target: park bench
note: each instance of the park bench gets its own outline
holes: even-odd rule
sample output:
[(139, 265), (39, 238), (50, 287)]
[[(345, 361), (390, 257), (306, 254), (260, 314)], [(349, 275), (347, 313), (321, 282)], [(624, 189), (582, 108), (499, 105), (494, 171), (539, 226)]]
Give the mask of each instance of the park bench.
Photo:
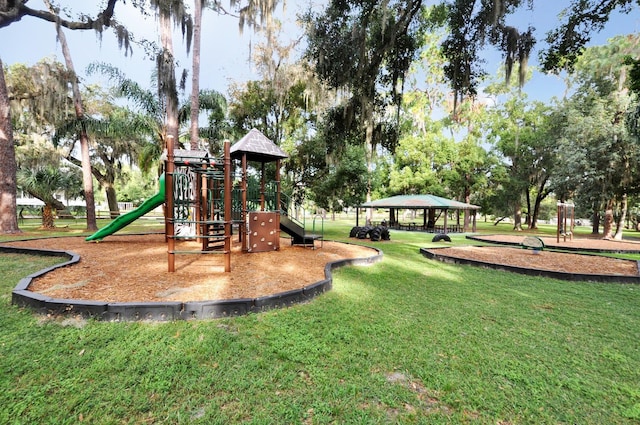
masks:
[(523, 249), (530, 249), (534, 251), (534, 252), (538, 252), (544, 249), (544, 242), (539, 237), (531, 236), (526, 236), (520, 244)]

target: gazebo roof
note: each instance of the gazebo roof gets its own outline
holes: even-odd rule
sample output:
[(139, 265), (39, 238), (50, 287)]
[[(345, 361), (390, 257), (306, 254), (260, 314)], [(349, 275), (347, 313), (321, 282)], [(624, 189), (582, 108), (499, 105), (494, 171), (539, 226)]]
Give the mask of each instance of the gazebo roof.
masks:
[(475, 205), (465, 203), (432, 195), (425, 194), (423, 195), (398, 195), (365, 203), (359, 206), (365, 208), (376, 208), (421, 209), (428, 209), (432, 208), (443, 209), (472, 210), (480, 209), (480, 207)]
[(254, 128), (247, 133), (244, 137), (237, 142), (230, 148), (231, 158), (236, 159), (240, 158), (245, 154), (247, 155), (247, 159), (251, 161), (270, 162), (289, 157), (284, 151), (262, 133), (258, 130)]

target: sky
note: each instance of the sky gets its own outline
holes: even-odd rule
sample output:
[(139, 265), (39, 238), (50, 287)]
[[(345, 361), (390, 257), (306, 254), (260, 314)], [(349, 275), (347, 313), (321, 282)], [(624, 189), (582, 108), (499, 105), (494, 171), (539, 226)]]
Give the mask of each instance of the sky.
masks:
[[(219, 15), (207, 10), (203, 18), (201, 73), (201, 89), (213, 89), (226, 94), (230, 82), (241, 82), (259, 78), (250, 62), (251, 47), (262, 40), (247, 27), (240, 35), (237, 18)], [(118, 66), (128, 77), (149, 88), (154, 65), (152, 59), (148, 58), (140, 48), (134, 47), (133, 55), (126, 57), (118, 47), (113, 32), (105, 31), (100, 42), (93, 31), (68, 31), (66, 33), (76, 72), (83, 77), (86, 66), (93, 62), (105, 62)], [(61, 50), (56, 38), (54, 25), (36, 18), (26, 17), (20, 21), (0, 30), (0, 57), (6, 65), (17, 63), (33, 64), (46, 57), (54, 57), (63, 62)], [(548, 30), (558, 24), (558, 13), (569, 4), (568, 0), (555, 1), (539, 0), (538, 4), (545, 3), (544, 7), (531, 12), (526, 11), (511, 19), (521, 27), (529, 24), (535, 27), (539, 39)], [(136, 38), (147, 38), (157, 41), (156, 23), (152, 17), (144, 18), (131, 7), (118, 4), (115, 17), (127, 26)], [(604, 44), (611, 36), (640, 32), (640, 13), (624, 14), (614, 13), (604, 31), (593, 35), (591, 45)], [(558, 77), (534, 73), (534, 77), (524, 88), (530, 99), (547, 101), (554, 96), (561, 97), (565, 89), (563, 81)], [(288, 0), (285, 9), (278, 7), (278, 15), (283, 22), (282, 43), (298, 38), (302, 33), (295, 23), (296, 15), (307, 5), (307, 1), (297, 2)], [(65, 5), (72, 11), (95, 15), (101, 2), (97, 0), (66, 0)], [(174, 49), (179, 62), (178, 69), (191, 68), (191, 57), (185, 54), (185, 48), (180, 35), (174, 36)], [(484, 55), (488, 72), (496, 73), (501, 62), (500, 54), (489, 49)], [(41, 0), (30, 0), (29, 7), (36, 9), (44, 9)], [(530, 61), (530, 65), (536, 66), (537, 61), (537, 49)], [(85, 77), (86, 82), (98, 81), (99, 77)], [(544, 45), (539, 42), (538, 48)]]
[[(239, 82), (259, 78), (250, 62), (251, 48), (262, 39), (247, 27), (240, 35), (238, 19), (232, 16), (219, 15), (207, 9), (203, 15), (201, 63), (201, 89), (212, 89), (226, 93), (230, 80)], [(94, 62), (106, 62), (116, 66), (130, 78), (148, 88), (151, 81), (154, 63), (139, 46), (134, 46), (133, 54), (126, 58), (123, 51), (118, 48), (116, 38), (111, 30), (105, 30), (101, 41), (93, 31), (66, 30), (65, 34), (77, 74), (84, 76), (87, 65)], [(60, 63), (64, 60), (54, 25), (37, 18), (25, 17), (20, 21), (0, 29), (0, 56), (5, 66), (15, 63), (25, 63), (31, 66), (46, 57), (55, 57)], [(115, 18), (126, 26), (136, 39), (146, 38), (159, 44), (156, 20), (152, 17), (144, 18), (128, 4), (118, 3)], [(287, 39), (299, 36), (295, 21), (299, 7), (288, 0), (284, 13), (281, 6), (277, 10), (286, 32), (282, 37)], [(80, 12), (93, 16), (99, 12), (100, 0), (65, 0), (64, 4), (75, 13)], [(174, 52), (178, 60), (178, 69), (191, 69), (191, 55), (187, 56), (181, 33), (177, 31), (174, 36)], [(41, 0), (31, 0), (28, 4), (32, 9), (45, 10)], [(88, 77), (86, 81), (94, 79), (99, 77)]]

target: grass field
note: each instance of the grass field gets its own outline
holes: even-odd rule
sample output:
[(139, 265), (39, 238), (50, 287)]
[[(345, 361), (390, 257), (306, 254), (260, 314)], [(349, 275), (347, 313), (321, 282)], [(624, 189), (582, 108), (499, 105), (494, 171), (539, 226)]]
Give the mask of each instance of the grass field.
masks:
[[(42, 424), (159, 424), (397, 424), (638, 424), (640, 418), (640, 287), (630, 285), (567, 282), (429, 261), (420, 255), (419, 248), (431, 245), (431, 235), (392, 231), (392, 241), (372, 244), (385, 252), (383, 261), (372, 266), (343, 268), (334, 273), (334, 289), (309, 303), (286, 309), (222, 320), (161, 323), (111, 323), (36, 316), (10, 304), (10, 292), (21, 277), (49, 265), (56, 259), (0, 254), (0, 424)], [(346, 240), (353, 220), (324, 221), (327, 239)], [(482, 233), (510, 232), (510, 226), (479, 223)], [(137, 223), (127, 231), (162, 230), (161, 224)], [(55, 235), (82, 234), (82, 223), (73, 223)], [(34, 225), (25, 236), (44, 236)], [(454, 236), (452, 244), (468, 243), (463, 236)], [(555, 235), (552, 226), (541, 231)]]

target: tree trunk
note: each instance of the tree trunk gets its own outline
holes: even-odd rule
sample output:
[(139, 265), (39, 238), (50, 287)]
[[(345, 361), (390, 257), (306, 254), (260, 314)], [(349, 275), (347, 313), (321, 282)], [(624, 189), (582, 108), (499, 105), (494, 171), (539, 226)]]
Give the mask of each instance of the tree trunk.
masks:
[(600, 219), (598, 204), (594, 202), (593, 208), (592, 227), (592, 235), (599, 235)]
[(603, 227), (603, 239), (612, 239), (613, 235), (613, 225), (614, 219), (613, 208), (614, 204), (613, 199), (608, 199), (605, 209), (605, 213)]
[(199, 139), (199, 91), (200, 59), (201, 37), (202, 9), (203, 0), (194, 0), (194, 23), (193, 42), (192, 81), (191, 106), (190, 140), (191, 150), (198, 149)]
[(117, 200), (116, 191), (113, 186), (109, 184), (105, 184), (105, 191), (111, 219), (117, 218), (120, 214)]
[[(85, 196), (87, 217), (87, 231), (95, 231), (98, 229), (96, 220), (95, 205), (91, 167), (88, 136), (83, 125), (80, 136), (80, 138), (83, 184), (84, 196)], [(59, 39), (67, 68), (73, 74), (72, 83), (72, 87), (76, 117), (81, 123), (84, 119), (84, 110), (78, 82), (70, 52), (62, 27), (56, 23), (57, 34)], [(44, 2), (50, 10), (54, 12), (48, 0)]]
[(521, 205), (519, 201), (515, 203), (514, 210), (514, 225), (513, 230), (520, 231), (522, 231), (522, 216)]
[(47, 202), (43, 208), (42, 217), (42, 228), (50, 230), (55, 228), (54, 219), (54, 212), (53, 214), (54, 209), (53, 205)]
[(159, 59), (158, 72), (159, 86), (163, 88), (162, 93), (165, 97), (166, 105), (166, 133), (167, 137), (173, 137), (174, 147), (179, 143), (178, 132), (178, 109), (177, 88), (175, 74), (175, 70), (172, 39), (172, 32), (170, 11), (166, 7), (161, 7), (159, 16), (161, 36), (161, 43), (163, 48), (162, 55)]
[(627, 194), (623, 194), (621, 205), (621, 212), (618, 220), (616, 224), (616, 231), (613, 239), (618, 240), (622, 240), (623, 236), (624, 223), (626, 219), (627, 213), (628, 201)]
[[(372, 177), (374, 157), (373, 134), (374, 125), (373, 120), (373, 114), (371, 110), (372, 106), (365, 101), (365, 105), (363, 105), (366, 112), (365, 115), (365, 144), (368, 176), (367, 174), (367, 185), (366, 202), (371, 202), (372, 198)], [(373, 208), (367, 208), (367, 219), (369, 223), (372, 219), (373, 215)]]
[(0, 233), (19, 233), (16, 199), (16, 175), (17, 167), (15, 159), (15, 154), (9, 100), (5, 79), (2, 60), (0, 58)]
[(527, 212), (526, 216), (525, 221), (526, 226), (530, 229), (532, 228), (531, 219), (532, 219), (531, 214), (532, 209), (531, 206), (531, 196), (529, 188), (527, 188), (526, 191), (526, 198)]
[(537, 223), (541, 204), (544, 197), (540, 195), (540, 191), (539, 193), (536, 197), (534, 206), (533, 213), (531, 216), (531, 221), (529, 225), (529, 229), (537, 229)]
[[(470, 228), (470, 220), (471, 210), (465, 209), (463, 213), (464, 213), (463, 228), (463, 232), (468, 232)], [(464, 202), (468, 204), (470, 204), (470, 196), (471, 190), (468, 184), (465, 188)]]

